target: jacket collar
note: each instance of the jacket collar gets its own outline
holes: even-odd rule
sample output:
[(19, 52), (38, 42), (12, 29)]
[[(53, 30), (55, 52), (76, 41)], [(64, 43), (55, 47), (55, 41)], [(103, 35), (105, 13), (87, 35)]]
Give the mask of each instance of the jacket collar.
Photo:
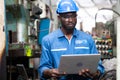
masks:
[[(62, 37), (66, 37), (65, 36), (60, 28), (58, 30), (59, 36), (58, 34), (58, 38)], [(77, 37), (78, 33), (77, 29), (75, 28), (73, 33), (73, 37)]]

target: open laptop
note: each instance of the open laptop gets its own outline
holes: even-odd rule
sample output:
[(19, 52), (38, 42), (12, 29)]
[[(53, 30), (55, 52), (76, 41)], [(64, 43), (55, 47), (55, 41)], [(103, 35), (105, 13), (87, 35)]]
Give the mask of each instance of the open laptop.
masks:
[(59, 69), (60, 74), (63, 74), (63, 72), (66, 72), (66, 74), (78, 74), (79, 70), (84, 69), (90, 69), (90, 71), (95, 72), (96, 72), (98, 65), (98, 63), (100, 59), (101, 55), (99, 54), (71, 54), (69, 55), (62, 55), (61, 57), (60, 64), (58, 69)]

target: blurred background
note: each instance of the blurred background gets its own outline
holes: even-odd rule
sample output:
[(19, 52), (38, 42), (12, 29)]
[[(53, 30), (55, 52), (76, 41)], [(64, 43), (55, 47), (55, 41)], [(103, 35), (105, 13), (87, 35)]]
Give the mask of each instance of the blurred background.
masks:
[[(41, 41), (44, 36), (50, 33), (58, 28), (60, 23), (57, 16), (56, 11), (57, 5), (59, 1), (60, 0), (3, 0), (0, 5), (0, 9), (1, 13), (0, 14), (4, 19), (2, 23), (3, 23), (5, 35), (6, 42), (5, 43), (5, 48), (4, 52), (2, 52), (3, 57), (0, 59), (2, 60), (0, 64), (0, 71), (1, 79), (4, 80), (26, 80), (26, 78), (32, 80), (39, 80), (39, 75), (37, 71), (38, 66), (40, 61), (39, 61), (41, 53)], [(120, 20), (120, 0), (75, 0), (76, 3), (79, 8), (79, 10), (77, 13), (77, 23), (76, 27), (77, 29), (85, 32), (91, 35), (95, 41), (98, 51), (101, 55), (103, 60), (106, 71), (111, 70), (107, 68), (110, 64), (112, 65), (112, 69), (116, 69), (116, 64), (117, 64), (116, 60), (119, 55), (120, 50), (116, 48), (119, 48), (120, 44), (119, 43), (119, 39), (120, 35), (118, 34), (119, 30)], [(110, 60), (111, 64), (108, 60)], [(119, 72), (119, 67), (118, 70)]]

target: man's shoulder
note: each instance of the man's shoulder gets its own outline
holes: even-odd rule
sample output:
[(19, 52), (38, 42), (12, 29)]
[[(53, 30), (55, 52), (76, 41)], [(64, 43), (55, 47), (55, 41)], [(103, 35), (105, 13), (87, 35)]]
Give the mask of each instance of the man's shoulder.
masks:
[(48, 34), (48, 36), (52, 36), (50, 37), (55, 36), (58, 34), (59, 34), (59, 29), (57, 29)]
[(81, 35), (84, 35), (89, 36), (86, 32), (78, 30), (76, 30), (77, 33)]
[(45, 36), (44, 35), (45, 40), (47, 38), (48, 39), (56, 37), (59, 33), (59, 29), (53, 31), (52, 32)]
[(92, 38), (92, 36), (91, 35), (86, 33), (86, 32), (78, 30), (76, 30), (78, 35), (81, 37), (86, 38)]

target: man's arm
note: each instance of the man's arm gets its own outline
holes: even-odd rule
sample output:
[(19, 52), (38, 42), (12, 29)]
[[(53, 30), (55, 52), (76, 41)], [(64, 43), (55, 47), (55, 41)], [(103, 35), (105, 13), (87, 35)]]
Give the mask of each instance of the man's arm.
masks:
[(51, 57), (50, 44), (48, 40), (50, 40), (45, 37), (44, 39), (43, 37), (42, 44), (42, 51), (40, 59), (40, 65), (38, 71), (39, 69), (40, 77), (42, 78), (46, 78), (44, 79), (52, 77), (56, 77), (58, 73), (58, 70), (57, 69), (53, 69), (52, 63), (53, 59), (52, 61), (53, 58)]

